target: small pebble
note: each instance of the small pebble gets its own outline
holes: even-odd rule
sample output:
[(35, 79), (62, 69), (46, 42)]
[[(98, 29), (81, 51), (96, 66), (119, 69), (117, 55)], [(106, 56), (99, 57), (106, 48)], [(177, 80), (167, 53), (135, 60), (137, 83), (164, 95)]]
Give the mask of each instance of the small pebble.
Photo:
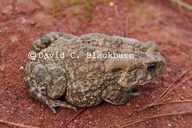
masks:
[(173, 125), (169, 124), (167, 125), (170, 127)]
[(109, 5), (111, 7), (115, 6), (114, 5), (114, 2), (110, 2)]
[(88, 118), (91, 119), (92, 119), (93, 116), (92, 115), (88, 115)]
[(12, 36), (10, 37), (11, 41), (12, 43), (13, 41), (13, 43), (18, 41), (18, 40), (17, 36)]
[(130, 105), (131, 107), (131, 103), (130, 103), (125, 104), (129, 107)]
[(25, 68), (22, 66), (18, 69), (23, 70)]
[(184, 97), (182, 96), (181, 95), (180, 100), (184, 100)]
[(13, 11), (13, 6), (11, 5), (6, 6), (2, 11), (2, 14), (6, 15), (7, 14), (11, 14), (12, 9)]

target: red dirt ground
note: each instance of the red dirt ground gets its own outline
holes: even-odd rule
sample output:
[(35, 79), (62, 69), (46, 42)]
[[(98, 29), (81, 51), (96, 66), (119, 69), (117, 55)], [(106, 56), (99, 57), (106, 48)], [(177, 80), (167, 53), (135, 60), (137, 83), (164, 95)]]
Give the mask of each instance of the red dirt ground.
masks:
[[(68, 4), (63, 0), (63, 4), (59, 3), (51, 6), (42, 0), (8, 0), (0, 0), (0, 90), (0, 128), (12, 127), (19, 123), (27, 126), (42, 127), (58, 127), (56, 128), (65, 127), (71, 128), (78, 127), (115, 127), (162, 128), (187, 128), (192, 127), (192, 82), (191, 78), (183, 82), (167, 95), (163, 100), (168, 102), (179, 99), (179, 103), (166, 104), (154, 106), (154, 107), (141, 110), (154, 101), (186, 70), (190, 67), (190, 70), (182, 76), (182, 78), (172, 85), (174, 86), (179, 82), (192, 75), (191, 67), (192, 63), (192, 11), (186, 9), (173, 2), (157, 0), (154, 2), (151, 0), (122, 0), (121, 2), (117, 0), (104, 2), (99, 1), (93, 3), (93, 6), (89, 6), (82, 3), (74, 4)], [(103, 102), (99, 105), (94, 107), (86, 108), (70, 121), (67, 121), (77, 113), (72, 110), (61, 108), (57, 108), (57, 114), (55, 114), (45, 105), (31, 97), (24, 83), (23, 74), (23, 68), (26, 63), (30, 61), (27, 56), (28, 53), (31, 49), (32, 42), (44, 35), (53, 31), (59, 31), (65, 33), (71, 33), (76, 35), (80, 35), (93, 32), (105, 33), (111, 35), (126, 36), (137, 39), (143, 42), (151, 40), (157, 43), (161, 52), (166, 59), (167, 63), (167, 68), (161, 77), (145, 85), (136, 88), (142, 95), (132, 98), (128, 104), (121, 106), (116, 106)], [(171, 116), (165, 116), (153, 118), (128, 126), (129, 123), (134, 121), (164, 114), (174, 114)], [(192, 0), (185, 0), (188, 4), (192, 4)], [(9, 126), (8, 122), (17, 123)]]

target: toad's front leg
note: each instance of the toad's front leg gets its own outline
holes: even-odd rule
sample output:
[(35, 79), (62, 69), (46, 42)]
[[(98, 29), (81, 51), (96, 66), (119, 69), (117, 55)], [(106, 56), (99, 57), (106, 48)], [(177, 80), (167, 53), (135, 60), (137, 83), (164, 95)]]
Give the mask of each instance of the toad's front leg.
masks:
[(103, 90), (101, 95), (102, 99), (112, 104), (117, 105), (122, 105), (127, 103), (131, 97), (137, 96), (140, 94), (136, 92), (135, 93), (131, 92), (131, 90), (127, 92), (127, 89), (125, 92), (124, 88), (116, 86), (109, 86)]
[(66, 84), (65, 73), (58, 67), (60, 66), (53, 63), (50, 63), (45, 66), (38, 62), (31, 62), (27, 64), (24, 71), (24, 77), (26, 85), (32, 95), (37, 99), (48, 105), (52, 110), (55, 114), (56, 112), (55, 108), (58, 107), (63, 107), (70, 108), (76, 111), (77, 111), (76, 108), (64, 102), (57, 100), (55, 100), (64, 94), (66, 88)]

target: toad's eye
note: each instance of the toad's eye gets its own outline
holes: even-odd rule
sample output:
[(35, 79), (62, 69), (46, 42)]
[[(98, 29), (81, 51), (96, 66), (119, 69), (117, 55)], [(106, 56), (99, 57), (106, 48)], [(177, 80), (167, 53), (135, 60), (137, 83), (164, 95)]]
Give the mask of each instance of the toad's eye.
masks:
[(156, 69), (156, 63), (150, 63), (149, 65), (148, 63), (146, 67), (149, 72), (155, 71)]

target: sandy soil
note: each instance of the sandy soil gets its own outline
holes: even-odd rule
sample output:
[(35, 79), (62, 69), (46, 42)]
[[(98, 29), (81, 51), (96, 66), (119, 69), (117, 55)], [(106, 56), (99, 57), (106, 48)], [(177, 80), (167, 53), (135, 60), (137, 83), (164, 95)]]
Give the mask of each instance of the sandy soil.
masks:
[[(192, 63), (192, 11), (186, 9), (173, 2), (157, 0), (154, 2), (151, 0), (126, 0), (118, 1), (118, 0), (103, 2), (100, 1), (94, 2), (92, 6), (82, 3), (68, 3), (64, 0), (59, 4), (59, 0), (53, 5), (42, 0), (8, 0), (0, 0), (0, 127), (4, 128), (24, 124), (22, 125), (37, 127), (58, 127), (56, 128), (65, 127), (129, 127), (148, 128), (152, 127), (161, 128), (188, 128), (192, 126), (192, 79), (184, 80), (192, 75), (191, 67)], [(95, 32), (128, 37), (135, 38), (143, 42), (151, 40), (157, 43), (161, 52), (166, 59), (167, 63), (167, 67), (163, 75), (154, 81), (136, 88), (142, 95), (132, 98), (128, 104), (121, 106), (114, 106), (108, 103), (104, 102), (97, 106), (83, 109), (78, 107), (79, 113), (77, 113), (72, 110), (61, 108), (57, 108), (57, 114), (55, 114), (45, 105), (31, 97), (24, 83), (23, 74), (23, 68), (26, 63), (30, 61), (27, 56), (28, 53), (31, 49), (32, 42), (44, 35), (53, 31), (59, 31), (65, 33), (71, 33), (76, 35), (80, 35), (88, 33)], [(173, 83), (172, 88), (182, 81), (184, 81), (167, 94), (159, 103), (164, 103), (161, 105), (156, 104), (154, 107), (143, 109), (153, 102)], [(178, 80), (179, 76), (189, 68), (190, 70), (186, 73)], [(131, 125), (128, 124), (138, 120), (144, 120)], [(192, 4), (192, 0), (185, 0), (188, 4)], [(169, 103), (174, 101), (176, 103)]]

